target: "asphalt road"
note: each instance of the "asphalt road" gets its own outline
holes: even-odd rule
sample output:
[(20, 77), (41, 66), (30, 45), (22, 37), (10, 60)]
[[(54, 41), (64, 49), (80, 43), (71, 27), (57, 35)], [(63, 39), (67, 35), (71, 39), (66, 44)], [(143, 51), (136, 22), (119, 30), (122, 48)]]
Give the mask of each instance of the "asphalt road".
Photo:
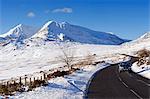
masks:
[(112, 65), (114, 66), (110, 66), (96, 73), (89, 86), (87, 93), (86, 98), (91, 99), (150, 99), (150, 89), (149, 91), (150, 85), (149, 80), (137, 75), (137, 74), (127, 72), (123, 72), (119, 73), (118, 70), (118, 65)]

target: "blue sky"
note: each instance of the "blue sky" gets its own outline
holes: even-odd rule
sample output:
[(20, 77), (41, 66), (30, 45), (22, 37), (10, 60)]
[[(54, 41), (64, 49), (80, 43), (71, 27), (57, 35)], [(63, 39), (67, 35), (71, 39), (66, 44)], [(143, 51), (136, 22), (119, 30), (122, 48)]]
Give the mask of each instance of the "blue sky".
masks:
[(150, 29), (149, 22), (150, 24), (149, 15), (149, 0), (0, 0), (0, 33), (4, 33), (16, 25), (20, 23), (38, 27), (40, 27), (46, 22), (49, 20), (54, 20), (59, 22), (64, 21), (66, 21), (72, 24), (83, 26), (94, 30), (108, 32), (112, 32), (119, 36), (123, 38), (130, 39), (134, 39), (138, 37), (147, 31), (150, 31)]

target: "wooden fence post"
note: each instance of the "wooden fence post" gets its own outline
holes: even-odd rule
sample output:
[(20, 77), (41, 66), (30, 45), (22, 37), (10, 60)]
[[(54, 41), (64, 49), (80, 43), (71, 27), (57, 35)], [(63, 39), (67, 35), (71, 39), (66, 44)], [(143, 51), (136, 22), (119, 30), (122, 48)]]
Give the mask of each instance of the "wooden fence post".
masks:
[(44, 72), (44, 80), (46, 80), (46, 76)]
[(16, 82), (14, 79), (14, 84), (15, 86)]
[(25, 87), (27, 84), (27, 77), (25, 75)]
[(21, 81), (21, 78), (20, 76), (19, 81), (20, 87), (22, 83)]
[(42, 80), (42, 75), (41, 77), (41, 82)]
[(34, 83), (35, 81), (35, 76), (34, 78)]
[(4, 80), (3, 85), (6, 85), (6, 82)]
[(7, 81), (7, 87), (9, 87), (9, 81)]

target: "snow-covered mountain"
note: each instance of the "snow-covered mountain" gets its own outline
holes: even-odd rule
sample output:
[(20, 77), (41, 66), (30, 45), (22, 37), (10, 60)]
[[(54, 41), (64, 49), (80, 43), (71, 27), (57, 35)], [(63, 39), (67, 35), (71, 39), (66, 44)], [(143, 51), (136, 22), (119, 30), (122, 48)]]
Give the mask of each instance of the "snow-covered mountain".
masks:
[(0, 42), (6, 41), (5, 40), (5, 38), (1, 37), (0, 38)]
[(136, 40), (134, 41), (144, 41), (149, 39), (150, 41), (150, 31), (148, 32), (147, 32)]
[(133, 45), (146, 43), (150, 43), (150, 32), (147, 32), (143, 34), (143, 35), (136, 39), (130, 42), (125, 43), (124, 45)]
[(39, 40), (38, 38), (40, 38), (40, 40), (48, 41), (53, 41), (57, 40), (62, 41), (71, 41), (83, 43), (94, 44), (99, 44), (114, 45), (118, 45), (126, 41), (111, 33), (101, 32), (90, 30), (90, 29), (75, 25), (72, 25), (66, 22), (62, 22), (60, 23), (53, 21), (48, 21), (38, 32), (37, 29), (30, 26), (25, 25), (21, 24), (18, 25), (7, 32), (7, 33), (0, 35), (0, 42), (4, 44), (3, 45), (9, 44), (11, 42), (19, 43), (26, 39), (30, 38), (30, 40), (33, 39)]
[[(150, 49), (150, 32), (145, 32), (147, 33), (143, 33), (145, 34), (140, 37), (130, 42), (124, 43), (123, 42), (122, 46), (126, 46), (126, 48), (128, 48), (129, 50), (129, 48), (133, 49), (137, 51), (143, 49), (146, 49), (144, 48), (149, 49)], [(138, 49), (139, 50), (137, 50), (137, 49)]]
[(3, 43), (1, 42), (5, 43), (8, 42), (6, 43), (13, 42), (20, 42), (25, 39), (29, 38), (34, 35), (37, 31), (37, 29), (30, 26), (24, 25), (25, 24), (20, 24), (15, 27), (9, 30), (7, 33), (0, 35), (0, 42)]
[(45, 40), (59, 40), (63, 41), (66, 40), (78, 42), (82, 43), (97, 44), (115, 45), (121, 44), (122, 43), (126, 41), (120, 38), (115, 35), (109, 33), (103, 32), (94, 31), (80, 26), (74, 25), (72, 25), (66, 22), (63, 22), (59, 23), (54, 21), (50, 21), (48, 22), (40, 29), (38, 33), (37, 33), (31, 38), (41, 38)]

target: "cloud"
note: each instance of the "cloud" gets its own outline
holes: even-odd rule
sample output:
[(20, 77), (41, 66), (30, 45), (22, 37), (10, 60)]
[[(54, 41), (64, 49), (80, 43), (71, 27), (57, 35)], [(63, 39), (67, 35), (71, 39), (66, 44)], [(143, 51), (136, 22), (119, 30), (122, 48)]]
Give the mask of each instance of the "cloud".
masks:
[(35, 13), (33, 12), (28, 12), (27, 14), (27, 18), (28, 17), (32, 18), (35, 17)]
[(54, 13), (72, 13), (73, 12), (72, 8), (68, 8), (67, 7), (63, 8), (58, 8), (51, 11)]

